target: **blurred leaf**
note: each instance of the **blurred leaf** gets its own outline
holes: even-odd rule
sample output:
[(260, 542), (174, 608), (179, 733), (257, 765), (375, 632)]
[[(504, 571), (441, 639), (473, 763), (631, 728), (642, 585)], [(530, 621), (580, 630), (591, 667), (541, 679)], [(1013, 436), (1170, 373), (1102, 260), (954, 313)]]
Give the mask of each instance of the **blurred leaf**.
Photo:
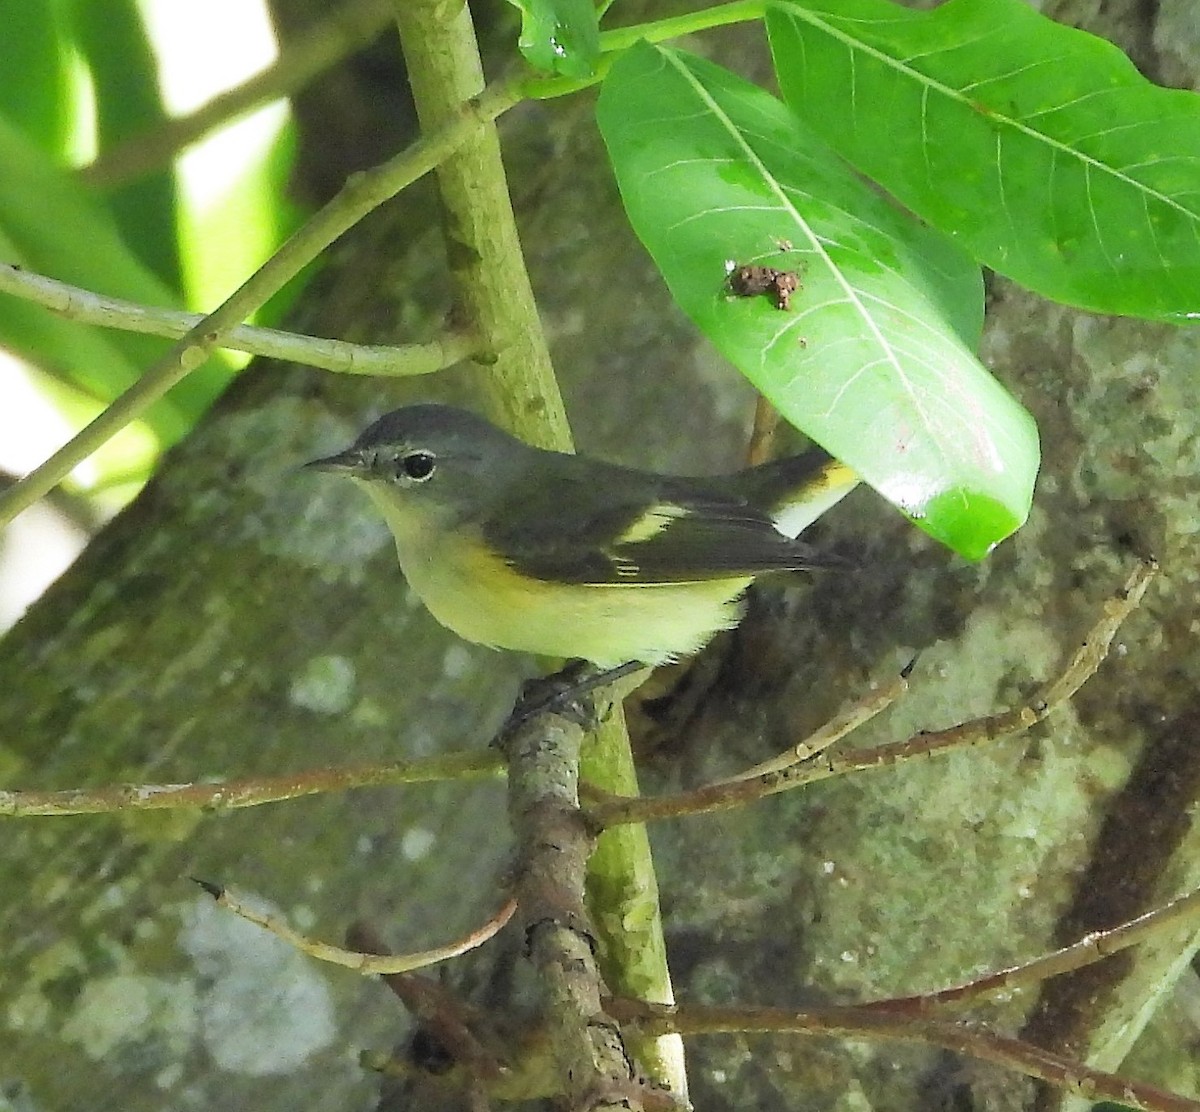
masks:
[[(268, 215), (271, 221), (268, 243), (269, 249), (273, 251), (304, 223), (308, 215), (307, 210), (293, 199), (289, 189), (298, 152), (298, 140), (294, 121), (290, 117), (275, 138), (260, 169), (261, 179), (259, 186), (263, 199), (269, 199)], [(323, 253), (267, 301), (254, 317), (257, 324), (270, 327), (280, 327), (285, 315), (299, 294), (327, 259)]]
[[(102, 151), (133, 135), (153, 128), (167, 119), (159, 88), (156, 62), (136, 0), (69, 0), (68, 7), (80, 50), (90, 70), (94, 91), (98, 148)], [(171, 166), (119, 187), (106, 198), (125, 244), (173, 291), (182, 290), (177, 227), (177, 183)]]
[(0, 111), (35, 144), (51, 156), (62, 155), (74, 116), (66, 48), (59, 25), (57, 5), (49, 0), (0, 0), (0, 31), (4, 58), (0, 66)]
[[(796, 425), (849, 465), (930, 533), (969, 557), (978, 557), (1020, 525), (1027, 515), (1039, 456), (1033, 420), (975, 360), (968, 347), (979, 337), (983, 294), (977, 267), (943, 236), (918, 225), (870, 190), (772, 96), (702, 59), (642, 43), (617, 60), (603, 86), (597, 114), (632, 224), (660, 268), (677, 301), (718, 348)], [(785, 313), (766, 297), (732, 298), (725, 279), (727, 261), (795, 270), (803, 282)]]
[[(130, 362), (104, 331), (50, 313), (38, 306), (14, 297), (0, 295), (0, 340), (6, 348), (28, 361), (73, 384), (94, 399), (104, 400), (114, 381), (132, 381), (138, 372), (137, 366)], [(186, 430), (186, 422), (182, 415), (167, 412), (160, 415), (163, 433), (177, 436)], [(18, 254), (0, 230), (0, 258), (12, 262)]]
[[(184, 285), (187, 302), (201, 306), (218, 304), (266, 260), (298, 222), (297, 211), (286, 198), (286, 185), (295, 150), (292, 127), (278, 104), (258, 111), (196, 145), (195, 152), (215, 158), (227, 141), (236, 151), (224, 159), (225, 166), (237, 169), (223, 190), (206, 195), (203, 204), (185, 205), (181, 214), (180, 239), (184, 260)], [(254, 320), (262, 323), (262, 314), (255, 314)], [(247, 150), (247, 132), (251, 149)]]
[(518, 47), (528, 62), (538, 70), (579, 78), (593, 74), (599, 53), (598, 13), (593, 0), (509, 0), (522, 14), (522, 27)]
[[(177, 307), (177, 299), (127, 250), (108, 213), (79, 186), (72, 176), (52, 163), (4, 119), (0, 121), (0, 258), (90, 290), (150, 304)], [(104, 340), (123, 357), (92, 365), (86, 352), (69, 359), (57, 340), (40, 352), (26, 349), (26, 354), (44, 368), (90, 391), (102, 391), (99, 401), (109, 401), (133, 382), (142, 369), (165, 350), (166, 343), (152, 337), (115, 332)], [(220, 359), (210, 359), (151, 409), (146, 419), (167, 444), (178, 438), (218, 393), (230, 375)], [(46, 336), (63, 335), (46, 325)], [(5, 312), (10, 310), (10, 298), (2, 298)], [(0, 332), (0, 343), (9, 339)]]
[(1173, 320), (1200, 315), (1200, 99), (1193, 92), (1155, 88), (1111, 43), (1044, 18), (1022, 0), (952, 0), (929, 12), (912, 11), (884, 0), (793, 0), (769, 5), (767, 24), (783, 96), (798, 114), (852, 163), (925, 219), (950, 234), (987, 265), (1050, 298), (1094, 310)]
[[(71, 490), (86, 497), (89, 504), (104, 518), (126, 505), (150, 477), (161, 452), (161, 442), (143, 421), (136, 421), (122, 429), (73, 471), (67, 485)], [(69, 428), (81, 428), (97, 416), (103, 407), (92, 398), (72, 386), (32, 368), (30, 378), (39, 393), (65, 418)]]

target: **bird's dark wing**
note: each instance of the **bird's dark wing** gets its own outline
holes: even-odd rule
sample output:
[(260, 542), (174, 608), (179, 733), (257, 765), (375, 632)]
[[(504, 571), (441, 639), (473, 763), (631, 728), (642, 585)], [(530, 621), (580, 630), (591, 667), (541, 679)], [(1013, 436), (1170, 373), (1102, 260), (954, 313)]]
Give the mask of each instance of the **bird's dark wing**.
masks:
[(541, 580), (585, 584), (664, 584), (758, 575), (770, 572), (844, 565), (844, 561), (820, 555), (811, 546), (785, 537), (776, 529), (767, 511), (757, 509), (734, 492), (703, 480), (668, 478), (610, 466), (597, 467), (591, 460), (586, 470), (568, 468), (540, 483), (533, 503), (503, 508), (484, 528), (485, 541), (506, 555), (514, 569)]

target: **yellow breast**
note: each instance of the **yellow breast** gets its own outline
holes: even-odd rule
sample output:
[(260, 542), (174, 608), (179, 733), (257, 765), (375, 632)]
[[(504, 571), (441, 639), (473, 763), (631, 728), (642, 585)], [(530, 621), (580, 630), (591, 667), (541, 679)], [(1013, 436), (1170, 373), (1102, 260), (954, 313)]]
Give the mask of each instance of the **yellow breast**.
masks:
[(750, 581), (750, 577), (696, 583), (560, 585), (523, 577), (502, 561), (458, 536), (441, 535), (436, 549), (414, 537), (397, 537), (398, 560), (409, 584), (437, 620), (466, 640), (496, 648), (562, 658), (582, 657), (606, 669), (631, 661), (660, 664), (697, 651), (718, 631), (737, 625), (742, 609), (740, 597)]

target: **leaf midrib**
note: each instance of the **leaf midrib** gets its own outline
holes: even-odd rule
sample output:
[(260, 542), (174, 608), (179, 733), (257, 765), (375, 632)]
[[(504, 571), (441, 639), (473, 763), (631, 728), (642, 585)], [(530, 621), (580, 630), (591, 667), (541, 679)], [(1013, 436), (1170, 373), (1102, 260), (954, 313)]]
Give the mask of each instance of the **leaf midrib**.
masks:
[[(723, 127), (770, 188), (781, 206), (792, 218), (808, 240), (813, 250), (842, 290), (847, 300), (867, 326), (879, 349), (893, 369), (913, 402), (914, 408), (920, 414), (927, 431), (932, 436), (932, 429), (928, 428), (922, 407), (916, 404), (916, 396), (892, 346), (886, 340), (872, 316), (866, 309), (856, 291), (830, 257), (808, 223), (791, 202), (763, 161), (746, 141), (738, 128), (699, 80), (673, 52), (658, 48), (666, 59), (684, 79)], [(851, 384), (845, 383), (839, 395)]]

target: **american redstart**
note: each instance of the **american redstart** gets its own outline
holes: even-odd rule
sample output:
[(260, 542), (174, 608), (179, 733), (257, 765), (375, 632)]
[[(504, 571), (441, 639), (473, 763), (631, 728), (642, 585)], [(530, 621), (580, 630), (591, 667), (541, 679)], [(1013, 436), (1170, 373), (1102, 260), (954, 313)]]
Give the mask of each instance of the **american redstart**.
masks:
[(563, 658), (583, 658), (605, 669), (636, 661), (653, 666), (696, 652), (717, 632), (739, 622), (744, 589), (760, 574), (844, 565), (845, 561), (820, 554), (794, 536), (857, 484), (857, 474), (819, 449), (723, 476), (703, 478), (671, 477), (529, 446), (469, 412), (443, 405), (416, 405), (392, 411), (367, 428), (349, 449), (306, 466), (345, 474), (358, 482), (381, 510), (395, 538), (400, 565), (409, 584), (440, 623), (466, 639), (487, 646)]

